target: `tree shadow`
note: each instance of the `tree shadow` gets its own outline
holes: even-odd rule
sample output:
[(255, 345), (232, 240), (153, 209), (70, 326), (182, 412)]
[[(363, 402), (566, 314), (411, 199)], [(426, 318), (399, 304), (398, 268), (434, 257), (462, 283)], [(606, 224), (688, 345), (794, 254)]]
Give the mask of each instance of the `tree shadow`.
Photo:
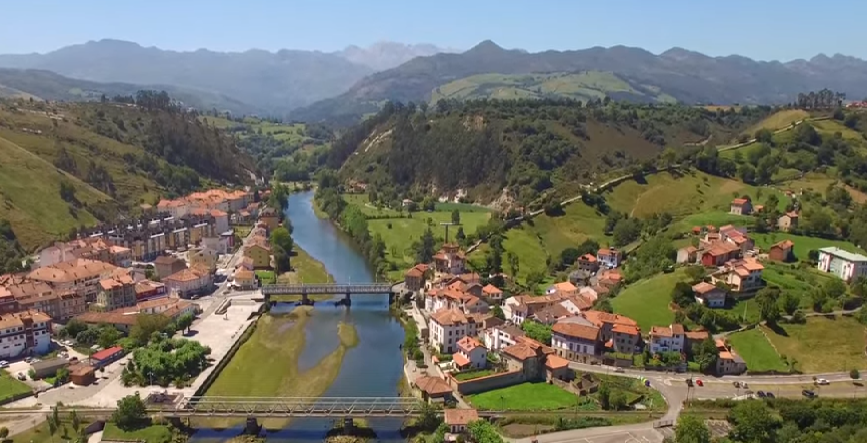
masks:
[(776, 323), (771, 324), (767, 322), (766, 326), (770, 329), (776, 334), (784, 337), (788, 337), (789, 336), (787, 332), (780, 325)]

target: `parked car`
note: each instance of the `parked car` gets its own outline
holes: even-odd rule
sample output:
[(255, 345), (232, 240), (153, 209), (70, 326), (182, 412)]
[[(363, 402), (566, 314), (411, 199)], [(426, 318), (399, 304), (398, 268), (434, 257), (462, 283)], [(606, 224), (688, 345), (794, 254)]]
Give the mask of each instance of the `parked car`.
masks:
[(808, 398), (815, 398), (817, 395), (814, 391), (810, 390), (803, 390), (802, 393), (802, 395)]
[(1, 360), (3, 361), (0, 361), (0, 368), (5, 368), (9, 366), (9, 362), (5, 360)]
[(700, 379), (696, 379), (695, 382), (696, 385), (700, 387), (703, 387), (703, 381)]
[(616, 373), (624, 373), (624, 369), (620, 367), (616, 367), (614, 371)]
[(816, 380), (816, 383), (819, 385), (829, 385), (830, 383), (827, 379), (821, 378), (820, 378)]
[(77, 362), (79, 360), (78, 357), (74, 356), (68, 359), (70, 360), (68, 361), (73, 362)]
[(33, 361), (33, 357), (29, 357), (29, 356), (24, 359), (24, 362), (29, 364), (30, 363)]
[(760, 398), (764, 398), (766, 397), (766, 393), (763, 391), (757, 391), (756, 395)]
[(749, 387), (747, 382), (741, 382), (741, 388), (744, 388), (745, 389)]
[(771, 392), (767, 392), (766, 395), (767, 398), (775, 398), (775, 395)]
[(19, 372), (17, 375), (17, 379), (22, 381), (26, 380), (26, 376), (23, 372)]
[(739, 388), (740, 388), (740, 382), (738, 381), (734, 381), (733, 384), (734, 387)]

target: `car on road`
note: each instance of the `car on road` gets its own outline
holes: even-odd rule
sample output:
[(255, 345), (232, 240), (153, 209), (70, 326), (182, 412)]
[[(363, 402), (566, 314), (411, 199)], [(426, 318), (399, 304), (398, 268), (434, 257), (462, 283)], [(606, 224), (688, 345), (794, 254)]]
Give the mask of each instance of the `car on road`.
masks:
[(700, 379), (696, 379), (695, 382), (696, 385), (700, 387), (703, 387), (703, 381)]
[(3, 361), (0, 361), (0, 368), (5, 368), (9, 366), (9, 362), (5, 360), (1, 360)]
[(74, 356), (70, 358), (69, 357), (69, 362), (77, 362), (79, 360), (78, 357)]
[(33, 357), (26, 357), (24, 360), (24, 362), (29, 364), (30, 363), (33, 361)]
[(741, 382), (740, 384), (741, 388), (744, 388), (745, 389), (749, 387), (748, 383), (746, 382)]
[(616, 367), (614, 371), (616, 373), (624, 373), (624, 369), (621, 367)]
[(817, 395), (814, 391), (810, 390), (803, 390), (802, 393), (802, 395), (808, 398), (815, 398)]
[(17, 375), (17, 379), (22, 381), (26, 380), (26, 377), (24, 373), (23, 372), (19, 372)]
[(733, 384), (734, 387), (739, 388), (741, 387), (739, 386), (741, 386), (739, 381), (734, 381)]
[(763, 391), (757, 391), (756, 393), (757, 397), (761, 398), (765, 398), (766, 397), (766, 393)]
[(821, 385), (828, 385), (831, 383), (826, 379), (822, 378), (818, 378), (816, 381), (816, 384)]
[(767, 392), (765, 393), (767, 398), (775, 398), (775, 395), (771, 392)]

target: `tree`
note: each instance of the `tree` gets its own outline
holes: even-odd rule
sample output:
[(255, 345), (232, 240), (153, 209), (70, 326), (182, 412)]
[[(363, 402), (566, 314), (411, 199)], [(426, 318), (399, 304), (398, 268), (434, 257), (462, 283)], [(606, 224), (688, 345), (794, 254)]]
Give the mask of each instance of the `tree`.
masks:
[(701, 371), (704, 372), (716, 366), (719, 355), (719, 351), (712, 337), (710, 336), (700, 343), (693, 345), (693, 353), (694, 359), (699, 365)]
[(137, 314), (136, 321), (131, 330), (129, 336), (132, 340), (140, 346), (146, 345), (155, 332), (163, 332), (171, 321), (168, 317), (158, 314)]
[(112, 421), (121, 429), (126, 431), (133, 430), (145, 420), (147, 416), (146, 407), (138, 392), (133, 395), (128, 395), (117, 401), (117, 408), (112, 415)]
[(628, 406), (628, 402), (625, 393), (619, 390), (612, 393), (610, 397), (610, 406), (612, 410), (624, 410)]
[(416, 243), (416, 263), (430, 263), (434, 255), (435, 241), (432, 230), (429, 226), (423, 234), (420, 241)]
[(858, 369), (852, 369), (849, 374), (851, 379), (856, 380), (860, 378), (860, 373)]
[(506, 255), (507, 260), (512, 279), (516, 277), (520, 267), (519, 258), (517, 255), (511, 252), (507, 252)]
[(110, 325), (105, 325), (100, 327), (99, 337), (98, 335), (97, 343), (100, 347), (104, 348), (108, 348), (114, 346), (118, 340), (119, 340), (123, 337), (123, 333), (114, 327)]
[(683, 308), (695, 303), (695, 294), (692, 288), (692, 286), (684, 282), (678, 282), (673, 289), (671, 297), (674, 303)]
[(438, 410), (434, 405), (427, 402), (423, 402), (421, 407), (420, 414), (416, 420), (416, 425), (422, 430), (426, 432), (434, 432), (442, 422), (438, 415)]
[(736, 441), (754, 443), (773, 443), (775, 432), (780, 423), (778, 419), (764, 402), (743, 401), (745, 402), (736, 402), (735, 406), (731, 409), (728, 416), (728, 421), (734, 426), (729, 435)]
[(706, 271), (704, 267), (700, 265), (692, 265), (694, 266), (689, 266), (685, 268), (685, 272), (690, 282), (694, 284), (699, 282), (706, 276)]
[(456, 225), (460, 225), (461, 221), (460, 213), (458, 209), (454, 209), (451, 214), (451, 222)]
[(521, 329), (532, 339), (544, 344), (549, 345), (551, 344), (551, 333), (552, 335), (551, 327), (545, 325), (534, 321), (526, 321), (521, 324)]
[(79, 417), (75, 409), (73, 409), (70, 414), (70, 418), (73, 427), (77, 432), (81, 426), (81, 422)]
[(755, 134), (755, 138), (757, 142), (762, 143), (769, 144), (773, 144), (773, 135), (772, 131), (766, 128), (762, 128), (757, 130)]
[(53, 441), (53, 437), (56, 432), (57, 432), (59, 424), (54, 417), (55, 416), (49, 416), (47, 420), (49, 428), (49, 434), (52, 438), (52, 442)]
[(563, 250), (560, 255), (560, 263), (563, 268), (568, 267), (574, 264), (578, 258), (582, 255), (580, 251), (576, 248), (569, 247)]
[(610, 407), (610, 400), (611, 392), (609, 387), (606, 383), (602, 383), (598, 390), (597, 395), (598, 393), (598, 399), (600, 406), (603, 410), (608, 410)]
[(278, 246), (288, 253), (293, 250), (294, 243), (288, 229), (284, 227), (278, 227), (273, 230), (270, 236), (270, 242), (272, 246), (274, 245)]
[(182, 330), (186, 330), (187, 333), (189, 333), (189, 329), (192, 325), (194, 321), (194, 315), (188, 312), (184, 314), (177, 319), (176, 324), (177, 328)]
[(56, 371), (55, 375), (56, 385), (59, 385), (65, 383), (69, 378), (69, 370), (66, 368), (61, 368)]
[(505, 315), (502, 309), (499, 305), (495, 305), (492, 309), (491, 312), (493, 316), (502, 320), (505, 320)]
[(495, 428), (491, 423), (485, 420), (476, 420), (469, 423), (467, 429), (471, 439), (475, 443), (503, 443), (504, 441)]
[(0, 427), (0, 440), (4, 440), (8, 437), (9, 433), (9, 429), (8, 428), (4, 426), (5, 427)]
[(711, 443), (711, 433), (704, 421), (698, 416), (687, 414), (682, 414), (678, 419), (677, 425), (675, 429), (675, 443)]
[(800, 303), (799, 297), (792, 293), (786, 291), (780, 299), (780, 306), (783, 311), (788, 315), (792, 315), (798, 310)]
[(59, 193), (62, 199), (67, 202), (75, 202), (76, 200), (75, 193), (75, 189), (72, 184), (65, 180), (61, 180)]
[(774, 324), (779, 320), (780, 316), (779, 306), (780, 290), (777, 288), (766, 287), (758, 291), (756, 295), (756, 301), (759, 306), (761, 319), (770, 324)]

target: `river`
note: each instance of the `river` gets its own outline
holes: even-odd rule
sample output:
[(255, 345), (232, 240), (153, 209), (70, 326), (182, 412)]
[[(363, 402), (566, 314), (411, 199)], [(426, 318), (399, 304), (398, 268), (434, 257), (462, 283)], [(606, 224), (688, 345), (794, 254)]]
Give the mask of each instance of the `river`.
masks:
[[(398, 384), (403, 374), (403, 363), (400, 347), (403, 341), (404, 333), (400, 323), (390, 314), (387, 294), (371, 296), (354, 295), (351, 308), (336, 307), (330, 302), (317, 303), (312, 317), (305, 326), (306, 345), (299, 358), (299, 370), (309, 369), (338, 346), (337, 326), (341, 321), (354, 324), (359, 340), (358, 345), (346, 352), (338, 375), (323, 396), (370, 397), (397, 397)], [(374, 282), (374, 274), (363, 257), (356, 249), (351, 239), (329, 221), (318, 218), (313, 211), (313, 191), (290, 195), (286, 216), (291, 220), (294, 230), (292, 235), (296, 245), (321, 262), (338, 283)], [(268, 441), (322, 441), (325, 432), (333, 426), (334, 419), (294, 419), (286, 429), (268, 433)], [(399, 434), (401, 419), (378, 419), (368, 421), (377, 433), (380, 442), (403, 441)], [(206, 430), (194, 435), (195, 442), (213, 441), (218, 436)], [(294, 305), (281, 303), (272, 308), (273, 312), (293, 310)]]

